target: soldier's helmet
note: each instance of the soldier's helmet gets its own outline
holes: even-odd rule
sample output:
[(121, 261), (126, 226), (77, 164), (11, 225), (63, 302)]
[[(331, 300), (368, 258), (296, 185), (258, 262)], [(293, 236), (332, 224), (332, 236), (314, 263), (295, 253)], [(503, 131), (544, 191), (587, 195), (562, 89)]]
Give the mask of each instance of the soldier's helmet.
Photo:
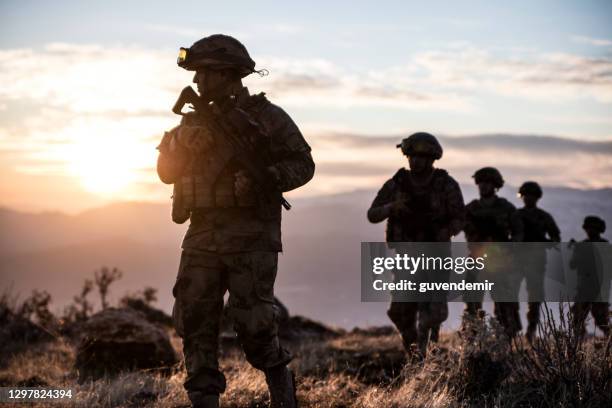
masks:
[(475, 183), (478, 184), (481, 182), (486, 181), (490, 182), (498, 189), (504, 186), (504, 182), (503, 178), (501, 174), (496, 168), (492, 167), (485, 167), (476, 171), (472, 177), (475, 179)]
[(195, 71), (200, 68), (223, 69), (234, 69), (243, 77), (255, 72), (255, 61), (252, 60), (245, 46), (239, 41), (231, 36), (220, 34), (215, 34), (203, 38), (196, 42), (189, 48), (180, 48), (177, 60), (177, 64), (186, 70)]
[(604, 220), (597, 216), (591, 215), (588, 216), (584, 218), (583, 227), (585, 229), (589, 227), (594, 229), (600, 233), (600, 234), (604, 233), (606, 229), (606, 225)]
[(396, 145), (397, 148), (401, 148), (402, 153), (407, 156), (416, 155), (428, 156), (436, 160), (441, 159), (443, 152), (443, 150), (437, 139), (431, 134), (424, 132), (420, 132), (412, 134), (408, 137), (403, 139), (401, 143)]
[(538, 199), (542, 197), (543, 193), (541, 188), (540, 186), (537, 182), (531, 181), (527, 181), (522, 184), (519, 190), (519, 193), (521, 196), (530, 195), (536, 196)]

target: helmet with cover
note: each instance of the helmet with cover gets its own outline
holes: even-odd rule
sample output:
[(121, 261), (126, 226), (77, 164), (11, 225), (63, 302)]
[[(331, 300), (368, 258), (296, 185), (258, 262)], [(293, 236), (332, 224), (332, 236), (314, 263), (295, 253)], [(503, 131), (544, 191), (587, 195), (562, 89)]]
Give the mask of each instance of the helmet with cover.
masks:
[(245, 46), (239, 41), (231, 36), (220, 34), (216, 34), (203, 38), (196, 42), (190, 48), (180, 48), (177, 60), (177, 64), (181, 67), (187, 70), (194, 71), (204, 68), (217, 69), (215, 70), (231, 69), (236, 70), (242, 78), (254, 72), (255, 72), (255, 61), (252, 60)]
[(401, 143), (396, 145), (396, 147), (401, 149), (402, 153), (407, 156), (412, 156), (416, 155), (432, 157), (435, 160), (439, 160), (442, 156), (443, 150), (437, 139), (431, 134), (424, 132), (419, 132), (413, 134), (408, 137), (403, 139)]
[(495, 188), (499, 189), (504, 186), (504, 181), (502, 176), (500, 172), (496, 168), (492, 167), (485, 167), (476, 171), (472, 177), (474, 178), (476, 184), (486, 181), (491, 182)]

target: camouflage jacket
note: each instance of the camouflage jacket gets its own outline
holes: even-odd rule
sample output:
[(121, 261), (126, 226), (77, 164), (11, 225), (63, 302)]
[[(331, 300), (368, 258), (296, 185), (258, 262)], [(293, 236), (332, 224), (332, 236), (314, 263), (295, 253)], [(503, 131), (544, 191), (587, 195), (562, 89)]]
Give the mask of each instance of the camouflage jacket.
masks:
[[(380, 189), (367, 214), (370, 222), (376, 223), (387, 219), (386, 238), (387, 242), (448, 242), (451, 236), (458, 234), (463, 229), (464, 217), (464, 203), (462, 194), (458, 184), (445, 170), (435, 169), (428, 183), (419, 186), (413, 182), (409, 170), (402, 168), (390, 179)], [(392, 210), (392, 203), (398, 200), (406, 200), (407, 211), (400, 214), (394, 214)]]
[[(193, 178), (194, 183), (214, 177), (209, 183), (212, 187), (211, 196), (199, 200), (199, 206), (190, 210), (190, 225), (183, 241), (183, 248), (224, 253), (256, 251), (282, 251), (281, 236), (281, 213), (280, 194), (273, 200), (267, 216), (263, 217), (257, 205), (257, 192), (254, 190), (244, 196), (236, 196), (234, 186), (237, 172), (245, 171), (227, 150), (222, 151), (219, 146), (223, 146), (223, 135), (214, 134), (214, 126), (213, 131), (216, 147), (197, 157), (199, 165)], [(235, 100), (236, 106), (248, 114), (250, 121), (256, 124), (258, 134), (240, 135), (251, 138), (265, 137), (269, 155), (274, 160), (268, 165), (275, 170), (278, 189), (284, 192), (292, 190), (305, 184), (313, 177), (315, 167), (310, 151), (310, 147), (293, 121), (281, 108), (268, 101), (264, 94), (250, 95), (247, 88), (243, 88)], [(175, 184), (185, 178), (183, 174), (189, 166), (185, 164), (185, 154), (170, 151), (167, 147), (171, 141), (162, 139), (158, 161), (158, 173), (162, 182)], [(188, 114), (183, 119), (180, 126), (206, 126), (196, 114)], [(214, 168), (215, 174), (210, 175)]]
[(523, 241), (523, 224), (515, 206), (507, 200), (503, 198), (495, 196), (491, 203), (486, 204), (482, 199), (476, 199), (470, 202), (466, 207), (466, 223), (464, 229), (468, 242), (486, 242), (491, 241), (496, 242), (519, 241)]
[(529, 208), (523, 207), (518, 210), (518, 213), (521, 218), (524, 228), (524, 234), (523, 241), (528, 242), (544, 242), (551, 241), (560, 242), (560, 231), (553, 217), (547, 212), (539, 208)]

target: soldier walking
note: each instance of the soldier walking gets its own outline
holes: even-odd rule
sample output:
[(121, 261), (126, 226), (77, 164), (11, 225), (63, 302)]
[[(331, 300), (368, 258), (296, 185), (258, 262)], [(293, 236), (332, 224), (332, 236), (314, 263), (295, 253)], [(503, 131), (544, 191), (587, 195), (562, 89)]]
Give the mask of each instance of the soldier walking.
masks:
[[(430, 242), (449, 243), (452, 236), (458, 234), (462, 230), (464, 219), (464, 205), (462, 193), (457, 182), (443, 169), (434, 168), (433, 163), (442, 157), (443, 150), (437, 139), (429, 133), (419, 132), (407, 137), (397, 146), (408, 159), (409, 169), (402, 168), (382, 186), (367, 213), (369, 222), (376, 223), (387, 220), (386, 239), (387, 243), (402, 242)], [(406, 351), (412, 353), (412, 344), (417, 343), (421, 354), (424, 355), (429, 340), (437, 341), (440, 326), (448, 316), (448, 308), (446, 299), (434, 299), (437, 301), (413, 302), (403, 302), (394, 293), (388, 315), (399, 331)]]
[[(497, 191), (505, 185), (501, 173), (494, 167), (484, 167), (475, 172), (473, 177), (478, 187), (480, 197), (471, 201), (466, 207), (466, 222), (464, 230), (469, 243), (522, 241), (523, 237), (523, 227), (521, 219), (514, 205), (504, 198), (497, 196)], [(496, 317), (510, 337), (514, 337), (521, 329), (518, 300), (510, 302), (495, 302), (494, 312)], [(480, 301), (466, 302), (465, 317), (477, 317), (482, 307), (482, 293)], [(507, 276), (509, 283), (506, 289), (516, 284), (512, 276)], [(468, 245), (472, 251), (478, 250), (478, 245)], [(513, 274), (514, 270), (507, 270), (506, 274)]]
[(597, 256), (597, 251), (604, 248), (597, 248), (598, 243), (609, 243), (606, 239), (600, 236), (605, 232), (606, 226), (605, 221), (599, 217), (591, 215), (584, 218), (583, 228), (587, 235), (586, 239), (576, 244), (569, 266), (577, 270), (577, 295), (574, 303), (571, 308), (572, 312), (572, 323), (579, 336), (586, 334), (585, 321), (590, 311), (596, 324), (606, 337), (610, 335), (609, 312), (609, 290), (610, 284), (609, 277), (610, 271), (603, 270), (608, 266)]
[(175, 326), (183, 341), (187, 377), (184, 385), (194, 407), (219, 407), (219, 395), (225, 391), (226, 381), (218, 366), (219, 321), (222, 314), (225, 293), (229, 292), (228, 308), (241, 345), (250, 364), (265, 373), (272, 407), (296, 407), (294, 376), (286, 366), (292, 357), (279, 343), (274, 292), (278, 254), (281, 250), (281, 205), (286, 204), (281, 193), (301, 187), (312, 178), (315, 167), (307, 144), (295, 123), (281, 108), (269, 102), (263, 94), (253, 95), (242, 84), (242, 78), (254, 72), (255, 64), (242, 43), (230, 36), (216, 34), (199, 40), (189, 48), (180, 48), (178, 66), (195, 73), (193, 80), (200, 94), (188, 100), (197, 110), (184, 114), (180, 125), (165, 134), (159, 146), (158, 173), (163, 183), (174, 184), (173, 219), (180, 223), (190, 219), (189, 228), (184, 238), (178, 276), (173, 289), (175, 300), (173, 315)]
[[(524, 207), (520, 208), (518, 212), (524, 227), (524, 242), (534, 243), (551, 242), (560, 242), (560, 231), (553, 217), (547, 212), (536, 205), (543, 193), (539, 184), (533, 181), (527, 181), (520, 186), (519, 194), (524, 203)], [(540, 306), (544, 296), (544, 275), (546, 268), (546, 248), (541, 244), (535, 244), (525, 248), (522, 252), (525, 265), (521, 279), (525, 278), (529, 302), (527, 316), (528, 325), (526, 335), (529, 342), (533, 340), (540, 318)]]

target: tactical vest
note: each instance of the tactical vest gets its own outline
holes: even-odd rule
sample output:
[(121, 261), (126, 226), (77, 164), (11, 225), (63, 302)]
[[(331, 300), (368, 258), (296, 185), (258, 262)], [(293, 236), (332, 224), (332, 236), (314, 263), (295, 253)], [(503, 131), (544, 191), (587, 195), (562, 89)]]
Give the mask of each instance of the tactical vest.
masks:
[(518, 210), (524, 226), (524, 242), (546, 242), (550, 240), (545, 237), (548, 231), (548, 215), (542, 210), (538, 208), (528, 209), (522, 208)]
[(475, 200), (467, 206), (467, 214), (468, 222), (474, 225), (476, 236), (468, 237), (469, 240), (474, 242), (491, 240), (495, 242), (505, 242), (510, 240), (510, 236), (512, 232), (511, 221), (511, 217), (514, 207), (504, 198), (497, 197), (491, 206), (483, 206), (479, 200)]
[(387, 242), (436, 242), (439, 229), (446, 227), (449, 221), (444, 194), (448, 173), (442, 169), (434, 169), (430, 182), (423, 186), (416, 186), (412, 183), (409, 170), (401, 168), (393, 177), (396, 189), (393, 200), (407, 200), (412, 216), (405, 217), (390, 216), (387, 222), (386, 237)]
[[(239, 197), (235, 195), (235, 175), (241, 168), (236, 159), (236, 151), (227, 138), (223, 136), (222, 129), (217, 126), (211, 125), (215, 141), (214, 146), (202, 154), (192, 155), (191, 159), (179, 181), (174, 184), (172, 219), (176, 222), (181, 224), (188, 219), (193, 212), (200, 212), (220, 208), (255, 207), (259, 204), (255, 190)], [(260, 104), (267, 101), (263, 95), (251, 96), (247, 108), (253, 114)], [(193, 115), (186, 121), (190, 126), (198, 125), (201, 118)], [(271, 209), (261, 209), (262, 212), (268, 213)]]

